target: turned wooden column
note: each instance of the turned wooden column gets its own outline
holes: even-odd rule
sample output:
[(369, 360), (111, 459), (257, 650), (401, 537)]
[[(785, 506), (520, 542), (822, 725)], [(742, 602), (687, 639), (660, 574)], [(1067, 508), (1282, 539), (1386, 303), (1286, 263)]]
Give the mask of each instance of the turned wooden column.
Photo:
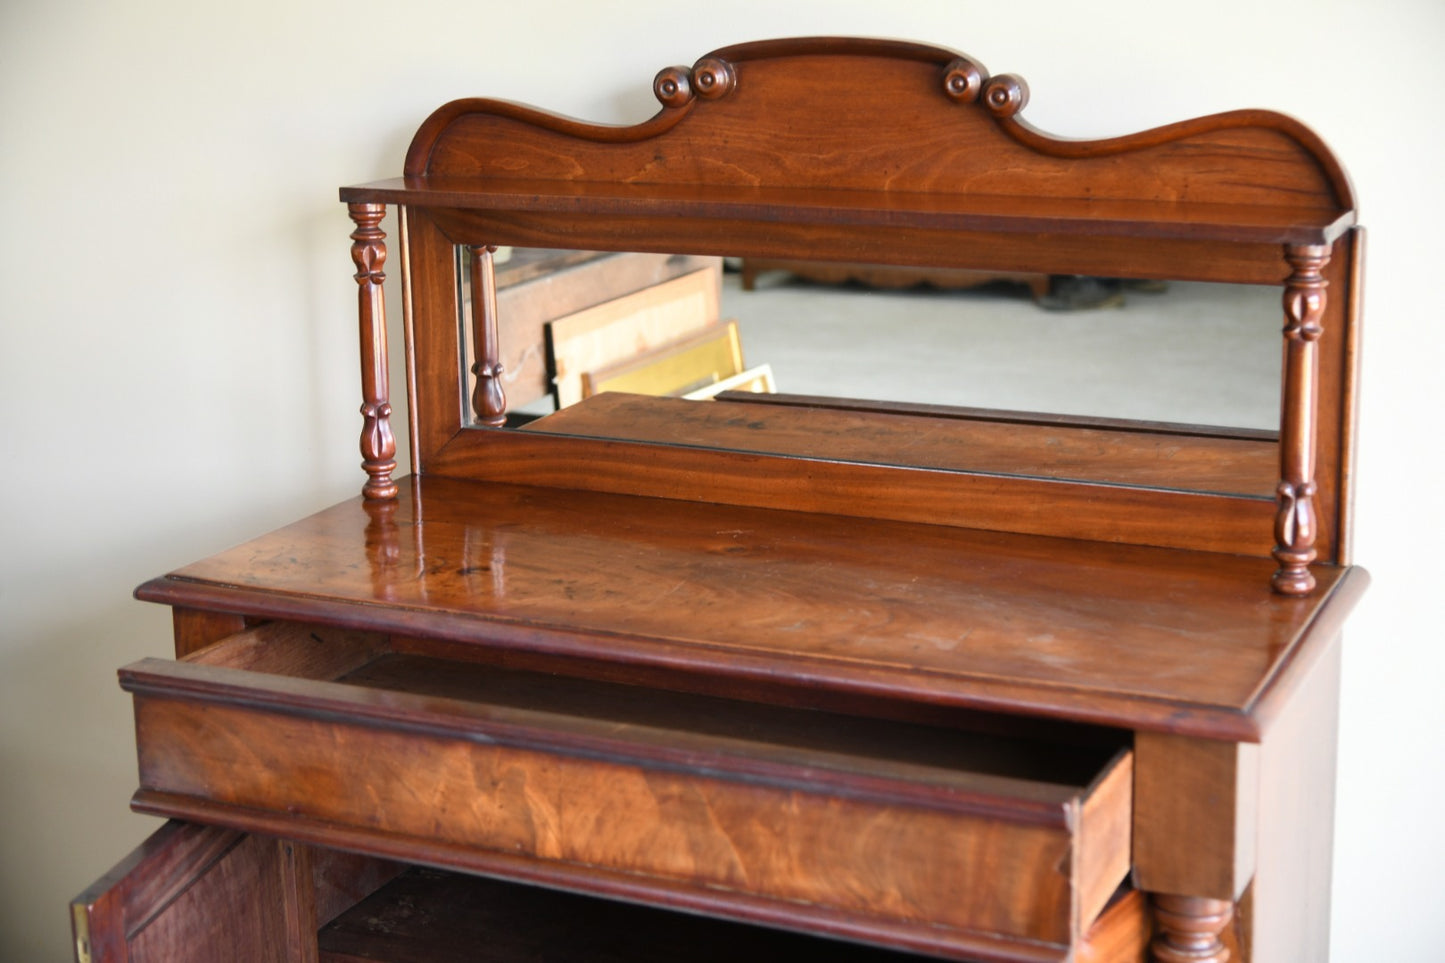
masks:
[(358, 228), (352, 233), (352, 258), (357, 268), (355, 278), (359, 286), (358, 301), (363, 402), (360, 410), (364, 420), (360, 441), (363, 467), (369, 477), (362, 490), (367, 499), (393, 499), (397, 493), (397, 487), (391, 476), (396, 467), (395, 455), (396, 445), (390, 425), (389, 382), (383, 285), (385, 278), (383, 267), (386, 259), (385, 234), (379, 226), (385, 212), (385, 205), (376, 203), (348, 203), (348, 213)]
[(1322, 272), (1330, 257), (1330, 248), (1322, 245), (1288, 245), (1284, 253), (1292, 269), (1284, 291), (1284, 374), (1280, 444), (1281, 480), (1277, 488), (1276, 546), (1272, 554), (1281, 565), (1271, 580), (1275, 591), (1289, 595), (1307, 595), (1316, 585), (1308, 566), (1316, 558), (1315, 469), (1316, 432), (1319, 365), (1317, 343), (1322, 333), (1321, 323), (1326, 295)]
[(1151, 960), (1155, 963), (1228, 963), (1231, 954), (1221, 939), (1233, 916), (1233, 904), (1224, 900), (1161, 894), (1156, 894), (1152, 896), (1153, 913), (1157, 928), (1151, 947)]
[(506, 423), (506, 400), (501, 380), (503, 370), (499, 348), (494, 256), (495, 245), (470, 246), (470, 279), (474, 341), (477, 359), (470, 369), (477, 379), (472, 401), (478, 423), (498, 428)]

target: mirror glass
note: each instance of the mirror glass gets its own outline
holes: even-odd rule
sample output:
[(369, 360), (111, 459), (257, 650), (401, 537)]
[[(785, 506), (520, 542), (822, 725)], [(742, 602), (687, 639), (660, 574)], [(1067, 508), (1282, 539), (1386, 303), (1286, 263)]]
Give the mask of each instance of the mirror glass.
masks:
[[(1185, 427), (1181, 435), (1217, 449), (1228, 448), (1253, 466), (1234, 477), (1188, 483), (1177, 471), (1163, 470), (1157, 485), (1264, 496), (1273, 494), (1280, 387), (1280, 296), (1278, 287), (1019, 274), (699, 256), (500, 249), (496, 264), (499, 349), (511, 428), (897, 464), (1122, 482), (1088, 468), (1071, 470), (1091, 449), (1107, 460), (1121, 441), (1131, 457), (1179, 461), (1178, 444), (1160, 444), (1156, 422)], [(927, 420), (902, 423), (912, 443), (857, 444), (861, 412), (879, 410)], [(683, 409), (675, 402), (647, 403), (639, 395), (750, 404), (748, 423), (766, 424), (767, 430), (717, 430), (718, 409)], [(475, 361), (467, 248), (458, 251), (464, 371)], [(938, 435), (930, 442), (957, 450), (1005, 447), (974, 464), (928, 453), (917, 438)], [(1080, 449), (1051, 461), (1050, 449)], [(783, 438), (791, 429), (814, 439)]]

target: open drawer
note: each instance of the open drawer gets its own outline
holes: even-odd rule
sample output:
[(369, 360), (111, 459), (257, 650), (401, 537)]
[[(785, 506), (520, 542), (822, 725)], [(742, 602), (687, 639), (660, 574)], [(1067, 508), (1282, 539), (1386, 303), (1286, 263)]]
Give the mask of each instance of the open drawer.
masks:
[(134, 694), (141, 784), (136, 809), (353, 851), (964, 959), (1062, 960), (1074, 950), (1128, 872), (1132, 770), (1128, 749), (1065, 747), (1031, 740), (657, 690), (410, 654), (404, 640), (277, 622), (223, 640), (181, 661), (145, 660), (121, 670), (122, 686)]

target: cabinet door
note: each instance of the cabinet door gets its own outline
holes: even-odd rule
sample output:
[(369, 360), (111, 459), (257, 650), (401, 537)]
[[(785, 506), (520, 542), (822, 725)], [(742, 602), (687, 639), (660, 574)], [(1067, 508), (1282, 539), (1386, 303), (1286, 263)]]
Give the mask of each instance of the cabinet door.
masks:
[(316, 960), (316, 901), (311, 883), (310, 850), (290, 842), (171, 820), (71, 903), (76, 956), (79, 963), (142, 963), (146, 961), (257, 961), (261, 963), (309, 963)]

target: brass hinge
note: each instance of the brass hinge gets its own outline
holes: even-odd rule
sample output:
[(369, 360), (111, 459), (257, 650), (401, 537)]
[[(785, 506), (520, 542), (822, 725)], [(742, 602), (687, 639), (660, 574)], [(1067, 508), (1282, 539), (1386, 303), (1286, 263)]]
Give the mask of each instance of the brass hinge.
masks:
[(78, 963), (93, 963), (92, 959), (88, 908), (79, 902), (71, 904), (75, 945), (75, 956)]

